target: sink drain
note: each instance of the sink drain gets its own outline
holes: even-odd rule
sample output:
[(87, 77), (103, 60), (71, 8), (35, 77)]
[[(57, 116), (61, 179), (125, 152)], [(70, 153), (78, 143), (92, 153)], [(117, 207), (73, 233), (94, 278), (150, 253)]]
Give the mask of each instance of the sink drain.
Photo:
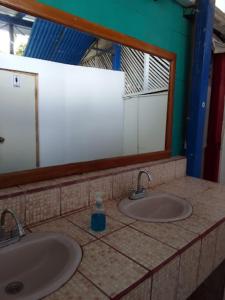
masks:
[(18, 281), (19, 282), (12, 282), (8, 284), (5, 288), (5, 292), (8, 294), (14, 295), (17, 294), (23, 290), (24, 286), (24, 284), (23, 283)]

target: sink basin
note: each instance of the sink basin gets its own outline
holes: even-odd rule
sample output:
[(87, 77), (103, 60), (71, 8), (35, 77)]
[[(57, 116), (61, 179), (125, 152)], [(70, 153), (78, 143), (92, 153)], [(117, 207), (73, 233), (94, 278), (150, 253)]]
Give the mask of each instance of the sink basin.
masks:
[(192, 214), (192, 206), (185, 200), (172, 195), (167, 194), (163, 193), (148, 193), (146, 197), (136, 200), (131, 200), (127, 198), (122, 200), (119, 204), (119, 210), (127, 216), (137, 220), (148, 222), (171, 222), (180, 220), (184, 219), (188, 217)]
[(81, 261), (82, 253), (81, 249), (78, 243), (69, 237), (58, 233), (31, 233), (24, 237), (18, 242), (2, 248), (0, 248), (0, 266), (1, 270), (0, 275), (0, 300), (9, 300), (13, 299), (20, 300), (35, 300), (40, 299), (46, 296), (62, 286), (73, 274)]

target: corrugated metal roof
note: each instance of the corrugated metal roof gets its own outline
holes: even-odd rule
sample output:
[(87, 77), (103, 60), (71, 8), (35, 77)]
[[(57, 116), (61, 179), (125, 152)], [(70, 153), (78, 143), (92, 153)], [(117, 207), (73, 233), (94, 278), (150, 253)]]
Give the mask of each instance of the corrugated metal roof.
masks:
[(86, 51), (96, 39), (93, 37), (87, 34), (49, 21), (40, 19), (36, 19), (36, 20), (33, 26), (29, 41), (25, 51), (25, 56), (63, 63), (76, 65), (79, 64), (82, 58)]

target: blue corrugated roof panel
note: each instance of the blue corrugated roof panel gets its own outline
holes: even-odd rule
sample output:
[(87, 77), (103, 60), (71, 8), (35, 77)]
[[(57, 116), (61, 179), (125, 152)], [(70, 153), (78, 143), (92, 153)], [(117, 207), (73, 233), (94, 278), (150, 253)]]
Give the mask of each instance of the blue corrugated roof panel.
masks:
[(79, 64), (86, 51), (96, 39), (88, 34), (69, 28), (65, 27), (65, 26), (41, 19), (36, 19), (32, 29), (31, 35), (27, 46), (25, 50), (25, 56), (63, 63), (76, 65)]

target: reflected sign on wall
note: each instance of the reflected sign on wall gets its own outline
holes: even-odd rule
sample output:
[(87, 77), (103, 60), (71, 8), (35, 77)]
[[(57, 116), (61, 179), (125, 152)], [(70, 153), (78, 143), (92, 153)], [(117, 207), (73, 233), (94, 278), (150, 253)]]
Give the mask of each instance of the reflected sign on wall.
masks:
[(13, 75), (13, 86), (16, 87), (20, 87), (20, 76), (16, 75)]

